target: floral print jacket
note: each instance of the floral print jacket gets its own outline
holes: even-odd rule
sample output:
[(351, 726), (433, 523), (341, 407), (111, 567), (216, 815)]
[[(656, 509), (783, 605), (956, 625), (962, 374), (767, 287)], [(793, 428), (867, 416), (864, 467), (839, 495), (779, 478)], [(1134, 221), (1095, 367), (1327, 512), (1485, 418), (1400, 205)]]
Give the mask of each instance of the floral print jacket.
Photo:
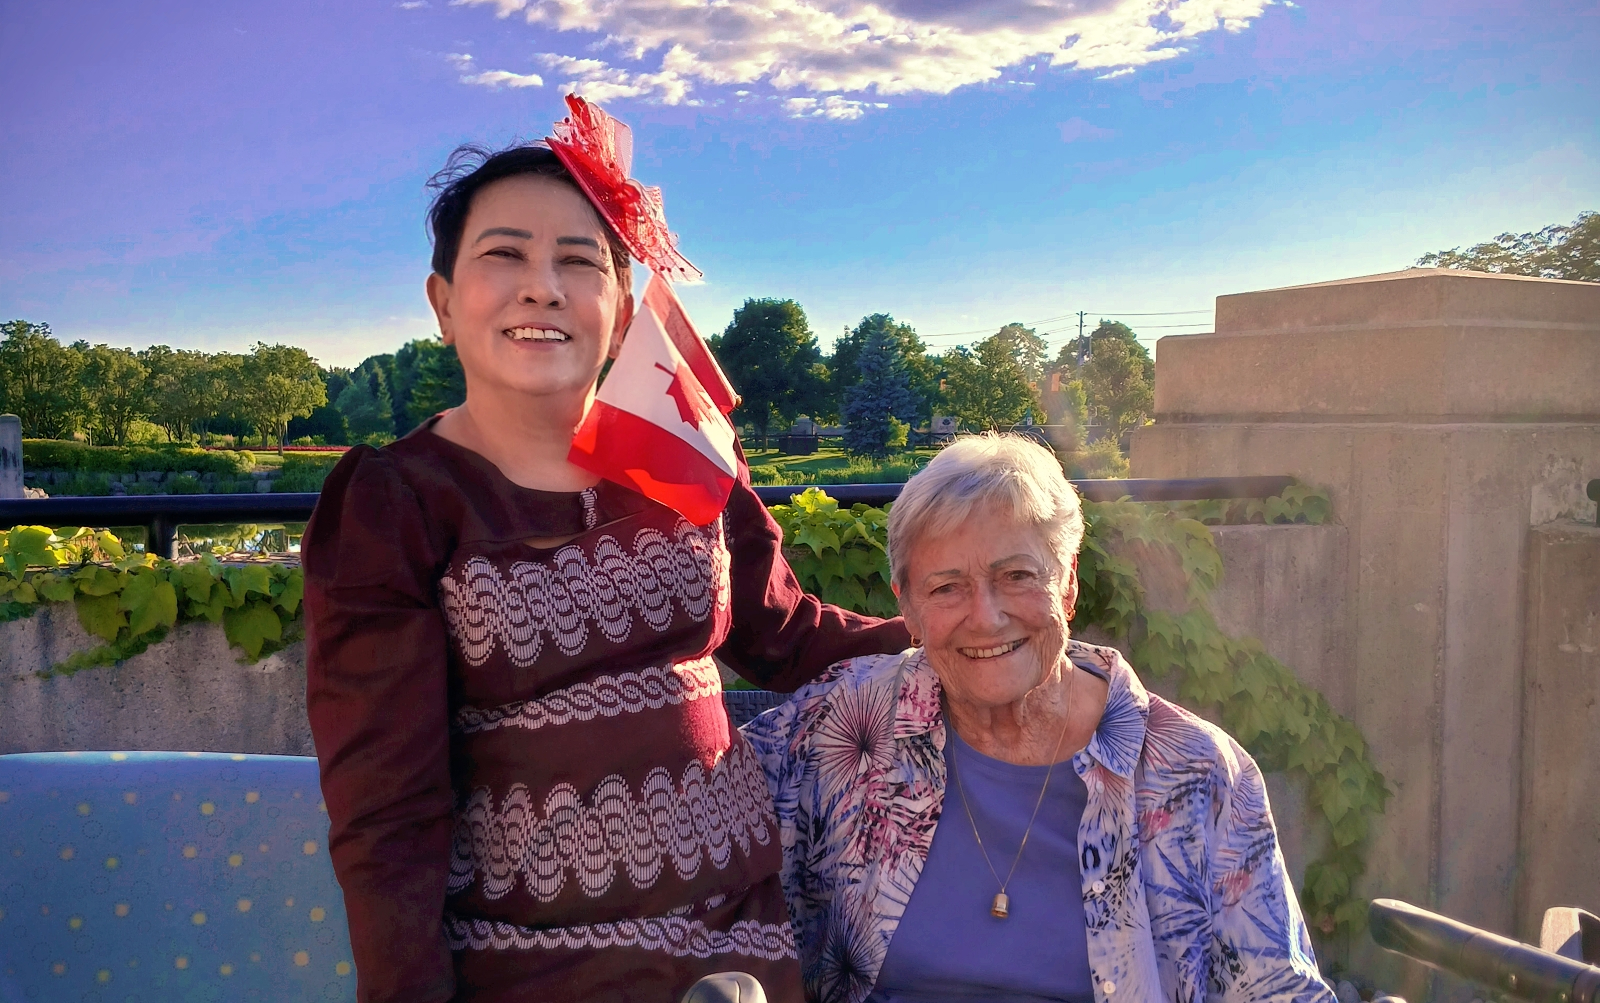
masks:
[[(1074, 663), (1108, 681), (1107, 706), (1092, 740), (1070, 761), (1089, 791), (1079, 836), (1090, 964), (1098, 1003), (1293, 1001), (1297, 1003), (1333, 1003), (1335, 996), (1321, 978), (1277, 841), (1261, 774), (1252, 759), (1225, 732), (1146, 690), (1118, 651), (1073, 641), (1068, 654)], [(896, 654), (847, 659), (743, 730), (761, 760), (776, 803), (784, 860), (782, 876), (810, 999), (826, 1003), (859, 1003), (870, 994), (930, 849), (945, 795), (944, 728), (938, 679), (919, 648)]]

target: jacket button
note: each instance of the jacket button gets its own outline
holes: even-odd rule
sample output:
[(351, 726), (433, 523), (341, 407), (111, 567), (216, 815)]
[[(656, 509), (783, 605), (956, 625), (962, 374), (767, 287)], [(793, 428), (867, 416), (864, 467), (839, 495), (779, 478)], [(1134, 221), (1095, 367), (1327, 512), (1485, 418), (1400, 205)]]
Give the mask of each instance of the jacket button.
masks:
[(1117, 987), (1113, 981), (1108, 980), (1103, 982), (1101, 988), (1106, 995), (1111, 995), (1115, 993)]
[(1094, 894), (1103, 894), (1105, 889), (1105, 885), (1103, 881), (1097, 881), (1093, 882), (1091, 887)]

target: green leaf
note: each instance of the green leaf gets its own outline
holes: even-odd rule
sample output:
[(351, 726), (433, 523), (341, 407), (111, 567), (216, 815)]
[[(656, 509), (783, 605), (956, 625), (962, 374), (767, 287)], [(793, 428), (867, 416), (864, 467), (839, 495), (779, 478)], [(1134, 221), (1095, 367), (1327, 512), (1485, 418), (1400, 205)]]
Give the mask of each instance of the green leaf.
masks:
[(191, 600), (186, 614), (192, 618), (203, 618), (214, 623), (221, 622), (225, 611), (231, 607), (231, 594), (224, 582), (215, 581), (207, 598), (201, 601)]
[(39, 576), (34, 582), (35, 588), (39, 595), (50, 602), (64, 602), (73, 599), (77, 591), (75, 584), (70, 578), (57, 574)]
[(108, 531), (103, 530), (93, 535), (95, 543), (101, 551), (114, 560), (123, 558), (127, 555), (120, 539)]
[(839, 550), (839, 538), (832, 528), (820, 523), (809, 522), (797, 526), (793, 541), (795, 545), (808, 547), (820, 556), (826, 549)]
[(295, 615), (303, 598), (304, 576), (299, 568), (291, 570), (282, 590), (276, 597), (276, 604), (291, 616)]
[(211, 568), (198, 561), (182, 564), (177, 571), (177, 582), (182, 586), (187, 597), (194, 602), (208, 603), (213, 585), (217, 580)]
[(240, 647), (253, 659), (258, 658), (262, 647), (267, 640), (276, 641), (282, 637), (282, 625), (277, 613), (265, 603), (250, 602), (240, 608), (226, 610), (223, 615), (224, 631), (229, 642)]
[(92, 596), (106, 596), (115, 593), (122, 587), (125, 575), (111, 569), (96, 565), (89, 565), (70, 576), (77, 584), (77, 590), (85, 595)]
[(157, 572), (148, 571), (132, 574), (118, 601), (118, 607), (129, 614), (129, 635), (138, 636), (158, 627), (172, 627), (177, 619), (177, 602), (175, 588)]
[(80, 623), (86, 631), (107, 641), (115, 641), (121, 628), (127, 625), (126, 615), (119, 609), (117, 595), (82, 594), (76, 598), (76, 611)]
[[(50, 544), (55, 535), (50, 528), (39, 526), (20, 526), (10, 531), (7, 542), (8, 558), (13, 556), (22, 567), (35, 566), (54, 567), (61, 564), (56, 551)], [(19, 568), (12, 571), (14, 575), (21, 573)], [(7, 564), (10, 569), (13, 561), (7, 560)]]
[(264, 596), (270, 596), (272, 580), (270, 569), (266, 565), (253, 564), (240, 567), (236, 566), (227, 567), (223, 571), (223, 578), (227, 583), (235, 601), (235, 605), (241, 605), (252, 592)]

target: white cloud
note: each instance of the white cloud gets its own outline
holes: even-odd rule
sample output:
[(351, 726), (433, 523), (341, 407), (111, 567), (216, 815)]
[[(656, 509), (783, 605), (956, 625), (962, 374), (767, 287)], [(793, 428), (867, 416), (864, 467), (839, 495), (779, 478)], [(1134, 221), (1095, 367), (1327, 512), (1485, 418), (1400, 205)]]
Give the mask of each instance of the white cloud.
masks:
[(411, 10), (430, 7), (429, 0), (403, 0), (397, 4), (398, 8), (406, 10)]
[(582, 59), (551, 53), (536, 55), (537, 60), (550, 71), (569, 78), (561, 86), (562, 90), (576, 93), (594, 102), (601, 103), (620, 98), (648, 98), (670, 106), (685, 103), (690, 85), (677, 71), (664, 67), (660, 73), (638, 73), (610, 66), (598, 59)]
[(475, 67), (474, 57), (470, 54), (456, 53), (447, 53), (444, 58), (453, 63), (461, 73), (460, 82), (497, 89), (503, 86), (514, 88), (543, 87), (544, 79), (537, 74), (522, 74), (501, 70), (471, 72)]
[(785, 109), (793, 118), (820, 117), (828, 119), (845, 121), (857, 119), (864, 115), (867, 108), (887, 108), (889, 104), (880, 102), (867, 102), (849, 99), (836, 95), (830, 95), (821, 99), (806, 97), (786, 99), (783, 103)]
[[(746, 86), (761, 83), (781, 93), (799, 91), (824, 97), (791, 99), (783, 104), (790, 114), (850, 120), (875, 103), (843, 98), (829, 105), (829, 98), (850, 95), (944, 94), (964, 86), (998, 80), (1004, 69), (1034, 63), (1093, 71), (1106, 80), (1182, 54), (1188, 41), (1213, 31), (1242, 32), (1275, 0), (717, 0), (693, 0), (453, 0), (461, 4), (489, 6), (502, 18), (518, 15), (536, 27), (590, 36), (591, 48), (611, 49), (616, 58), (538, 57), (591, 99), (640, 98), (670, 104), (684, 103), (695, 84)], [(641, 64), (642, 69), (621, 69), (617, 61)]]
[(493, 70), (462, 76), (460, 82), (496, 88), (503, 86), (514, 88), (542, 87), (544, 83), (543, 78), (536, 74), (522, 74), (501, 70)]

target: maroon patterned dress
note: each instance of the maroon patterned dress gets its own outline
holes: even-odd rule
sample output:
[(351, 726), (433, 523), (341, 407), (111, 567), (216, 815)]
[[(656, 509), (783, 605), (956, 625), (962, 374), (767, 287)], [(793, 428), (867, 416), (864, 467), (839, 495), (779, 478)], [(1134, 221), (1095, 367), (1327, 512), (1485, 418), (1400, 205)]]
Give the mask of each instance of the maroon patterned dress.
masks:
[[(704, 973), (742, 969), (762, 980), (773, 1003), (802, 999), (793, 938), (779, 880), (782, 851), (764, 775), (743, 738), (729, 727), (712, 652), (759, 685), (790, 691), (844, 657), (905, 647), (904, 626), (842, 612), (802, 593), (780, 552), (781, 533), (747, 484), (738, 484), (720, 520), (698, 528), (660, 505), (610, 483), (570, 495), (519, 488), (481, 457), (432, 433), (430, 424), (384, 449), (353, 448), (329, 477), (304, 539), (308, 648), (308, 706), (331, 824), (330, 850), (345, 897), (361, 1001), (674, 1000)], [(529, 540), (567, 539), (558, 546), (535, 547)]]

